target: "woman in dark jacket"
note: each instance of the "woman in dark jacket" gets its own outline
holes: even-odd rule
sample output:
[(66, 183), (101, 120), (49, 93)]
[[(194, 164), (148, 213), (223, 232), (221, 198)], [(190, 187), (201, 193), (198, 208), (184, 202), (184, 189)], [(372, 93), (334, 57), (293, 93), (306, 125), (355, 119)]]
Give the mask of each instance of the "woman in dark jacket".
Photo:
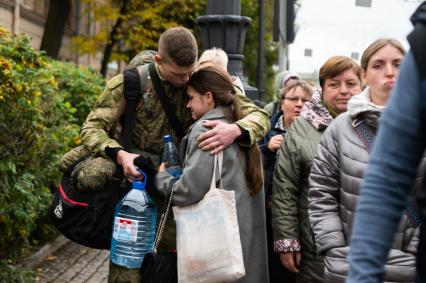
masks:
[(262, 154), (265, 177), (265, 195), (266, 207), (267, 225), (268, 247), (268, 255), (270, 282), (279, 282), (288, 281), (289, 277), (292, 277), (282, 265), (278, 255), (273, 252), (273, 244), (270, 211), (271, 205), (272, 177), (277, 151), (280, 147), (286, 133), (292, 122), (299, 116), (304, 104), (311, 99), (313, 91), (312, 87), (307, 82), (300, 80), (290, 80), (281, 92), (280, 101), (280, 111), (271, 117), (270, 121), (271, 125), (271, 130), (265, 138), (260, 146)]
[(264, 139), (260, 146), (262, 153), (263, 161), (265, 172), (265, 193), (267, 197), (267, 201), (270, 200), (272, 185), (272, 175), (276, 157), (276, 153), (284, 139), (285, 134), (290, 127), (292, 123), (300, 114), (304, 104), (311, 99), (313, 92), (312, 87), (306, 82), (302, 80), (291, 80), (281, 92), (281, 96), (280, 98), (281, 102), (280, 111), (271, 117), (270, 122), (271, 126), (271, 130)]

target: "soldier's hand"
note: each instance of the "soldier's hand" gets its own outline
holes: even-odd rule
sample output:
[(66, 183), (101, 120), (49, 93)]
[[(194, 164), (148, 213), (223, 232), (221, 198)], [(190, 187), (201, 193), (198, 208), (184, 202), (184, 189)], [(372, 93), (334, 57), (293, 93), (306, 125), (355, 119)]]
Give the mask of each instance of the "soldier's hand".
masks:
[(212, 129), (202, 134), (198, 138), (199, 146), (202, 150), (206, 151), (210, 151), (211, 154), (216, 154), (223, 150), (233, 143), (242, 133), (240, 128), (235, 124), (229, 124), (218, 120), (214, 121), (207, 121), (203, 123), (203, 126), (207, 128), (212, 128)]
[(138, 180), (143, 180), (143, 175), (137, 171), (134, 164), (134, 160), (140, 155), (137, 154), (129, 153), (123, 150), (120, 150), (117, 155), (117, 163), (121, 165), (123, 169), (125, 175), (129, 181), (129, 182), (133, 182), (135, 179)]
[(275, 152), (280, 148), (281, 144), (284, 139), (283, 135), (279, 134), (280, 135), (276, 135), (271, 138), (268, 143), (268, 149), (273, 152)]

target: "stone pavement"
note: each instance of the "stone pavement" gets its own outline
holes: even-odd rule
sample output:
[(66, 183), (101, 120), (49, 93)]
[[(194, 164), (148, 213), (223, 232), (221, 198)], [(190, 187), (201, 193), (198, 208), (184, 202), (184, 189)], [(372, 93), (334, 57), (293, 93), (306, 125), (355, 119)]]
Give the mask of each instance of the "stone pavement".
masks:
[(82, 246), (70, 241), (69, 241), (52, 254), (46, 257), (36, 268), (38, 275), (36, 282), (45, 283), (49, 282), (56, 283), (70, 282), (75, 283), (90, 283), (107, 282), (109, 266), (109, 251), (92, 249)]

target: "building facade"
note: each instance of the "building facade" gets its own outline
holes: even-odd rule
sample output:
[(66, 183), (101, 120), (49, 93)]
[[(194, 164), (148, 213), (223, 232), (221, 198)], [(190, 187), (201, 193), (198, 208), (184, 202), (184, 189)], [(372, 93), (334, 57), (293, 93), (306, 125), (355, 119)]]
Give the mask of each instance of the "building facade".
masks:
[[(10, 31), (14, 33), (24, 33), (30, 37), (30, 43), (35, 49), (39, 49), (41, 44), (45, 24), (48, 12), (49, 4), (49, 0), (0, 0), (0, 25), (4, 26)], [(100, 30), (100, 24), (92, 20), (92, 15), (85, 12), (90, 4), (80, 0), (73, 0), (72, 7), (66, 24), (65, 33), (62, 39), (62, 43), (58, 59), (62, 61), (72, 62), (78, 65), (86, 65), (98, 70), (100, 69), (102, 53), (84, 55), (80, 55), (72, 49), (71, 39), (73, 36), (85, 34), (92, 35)], [(116, 64), (111, 64), (112, 68), (107, 72), (109, 76), (113, 75), (119, 71)]]

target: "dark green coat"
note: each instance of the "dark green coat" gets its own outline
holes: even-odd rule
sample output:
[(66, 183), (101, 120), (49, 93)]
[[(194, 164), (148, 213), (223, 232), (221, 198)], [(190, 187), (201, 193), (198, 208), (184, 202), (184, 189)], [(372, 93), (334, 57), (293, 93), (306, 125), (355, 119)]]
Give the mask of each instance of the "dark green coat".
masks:
[(276, 252), (295, 251), (302, 251), (302, 256), (301, 271), (298, 281), (307, 282), (322, 282), (323, 266), (321, 257), (316, 256), (316, 250), (312, 232), (309, 221), (308, 210), (308, 199), (309, 175), (316, 150), (323, 132), (318, 130), (303, 117), (299, 117), (293, 123), (286, 135), (285, 140), (282, 144), (278, 152), (274, 173), (272, 191), (272, 224), (274, 235), (274, 247)]

